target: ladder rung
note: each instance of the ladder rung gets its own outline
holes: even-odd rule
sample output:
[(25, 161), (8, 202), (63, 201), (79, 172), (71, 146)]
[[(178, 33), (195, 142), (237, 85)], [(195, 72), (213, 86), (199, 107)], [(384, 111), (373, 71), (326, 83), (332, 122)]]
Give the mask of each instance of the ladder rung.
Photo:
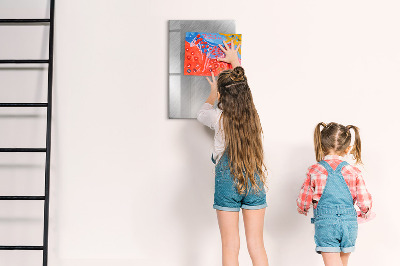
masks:
[(47, 107), (48, 105), (48, 103), (0, 103), (0, 107)]
[(45, 196), (0, 196), (0, 200), (44, 200), (45, 198)]
[(43, 250), (43, 246), (0, 246), (0, 250)]
[(26, 59), (20, 59), (16, 60), (12, 59), (9, 59), (5, 60), (0, 60), (0, 64), (4, 64), (17, 63), (15, 64), (22, 63), (49, 63), (49, 60), (45, 59), (34, 59), (30, 60)]
[(0, 152), (46, 152), (46, 148), (0, 148)]
[(50, 19), (0, 19), (0, 23), (37, 23), (50, 22)]

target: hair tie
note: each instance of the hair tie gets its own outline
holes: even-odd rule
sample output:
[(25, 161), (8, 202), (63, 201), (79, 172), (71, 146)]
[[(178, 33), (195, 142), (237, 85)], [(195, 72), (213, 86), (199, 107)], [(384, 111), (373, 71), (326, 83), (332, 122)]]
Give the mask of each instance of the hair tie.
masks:
[(243, 76), (240, 78), (236, 77), (231, 74), (230, 73), (230, 78), (231, 80), (236, 82), (243, 81), (244, 80), (244, 76)]
[(347, 137), (350, 133), (351, 136), (350, 129), (351, 131), (351, 126), (346, 126), (346, 135)]
[(225, 86), (225, 88), (226, 88), (237, 85), (241, 84), (245, 84), (247, 82), (242, 81), (244, 82), (239, 82), (235, 83)]

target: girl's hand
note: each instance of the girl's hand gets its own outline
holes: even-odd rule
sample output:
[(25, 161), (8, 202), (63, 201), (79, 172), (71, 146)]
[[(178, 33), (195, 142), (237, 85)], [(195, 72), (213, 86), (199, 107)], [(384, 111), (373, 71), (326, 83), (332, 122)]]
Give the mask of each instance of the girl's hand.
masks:
[(214, 75), (214, 72), (210, 72), (212, 73), (212, 77), (211, 81), (207, 76), (206, 78), (211, 87), (211, 91), (214, 91), (216, 94), (217, 90), (217, 82)]
[(218, 98), (218, 92), (217, 79), (216, 81), (213, 71), (212, 73), (212, 77), (211, 81), (207, 76), (206, 78), (211, 87), (210, 94), (206, 102), (212, 104), (210, 105), (214, 105), (215, 100)]
[(303, 215), (307, 216), (307, 212), (304, 211), (299, 208), (297, 208), (297, 210), (299, 214), (303, 214)]
[(233, 40), (230, 42), (231, 46), (230, 48), (227, 43), (224, 41), (223, 41), (225, 48), (222, 45), (218, 45), (225, 54), (225, 58), (220, 57), (216, 60), (232, 64), (232, 67), (235, 68), (236, 66), (240, 66), (239, 60), (238, 57), (238, 51), (240, 47), (240, 43), (235, 50)]

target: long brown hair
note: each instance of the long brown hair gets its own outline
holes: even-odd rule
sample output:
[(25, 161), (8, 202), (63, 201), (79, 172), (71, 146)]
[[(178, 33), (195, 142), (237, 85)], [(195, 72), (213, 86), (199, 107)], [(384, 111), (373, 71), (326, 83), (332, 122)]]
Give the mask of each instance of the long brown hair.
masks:
[[(231, 70), (226, 70), (220, 73), (217, 82), (220, 96), (218, 106), (222, 111), (223, 125), (226, 147), (225, 152), (227, 152), (230, 160), (230, 169), (237, 187), (239, 194), (245, 194), (248, 189), (248, 177), (255, 191), (260, 191), (266, 184), (266, 167), (263, 160), (262, 129), (259, 117), (253, 101), (252, 95), (243, 68), (239, 66)], [(255, 177), (257, 173), (263, 186), (260, 186)]]
[[(329, 151), (333, 151), (337, 153), (344, 152), (351, 142), (351, 134), (350, 130), (353, 129), (355, 133), (355, 138), (354, 145), (350, 153), (352, 154), (357, 163), (362, 163), (361, 156), (361, 141), (358, 127), (351, 125), (346, 126), (336, 123), (332, 122), (328, 124), (321, 122), (315, 127), (314, 133), (314, 144), (316, 159), (317, 161), (321, 161), (325, 154), (329, 153)], [(321, 125), (323, 128), (321, 131)]]

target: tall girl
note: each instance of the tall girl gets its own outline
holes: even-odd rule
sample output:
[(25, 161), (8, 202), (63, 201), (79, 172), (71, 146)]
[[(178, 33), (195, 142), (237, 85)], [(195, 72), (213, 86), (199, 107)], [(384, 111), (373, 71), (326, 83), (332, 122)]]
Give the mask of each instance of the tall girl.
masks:
[[(252, 95), (243, 68), (239, 65), (238, 54), (239, 45), (236, 50), (232, 41), (229, 45), (224, 42), (225, 47), (219, 45), (226, 57), (218, 60), (232, 64), (233, 69), (221, 72), (217, 81), (212, 73), (212, 80), (207, 79), (211, 86), (210, 95), (199, 111), (197, 117), (201, 123), (215, 130), (214, 141), (214, 149), (211, 159), (215, 165), (215, 188), (213, 209), (216, 209), (222, 244), (222, 266), (233, 266), (238, 265), (239, 243), (239, 212), (242, 208), (248, 250), (254, 266), (268, 266), (268, 261), (263, 239), (263, 231), (266, 202), (265, 186), (266, 176), (265, 172), (266, 168), (263, 160), (262, 129), (259, 117), (253, 102)], [(217, 108), (212, 107), (217, 99), (218, 101)]]
[[(371, 195), (367, 190), (360, 170), (346, 162), (344, 156), (351, 153), (357, 163), (361, 163), (361, 142), (358, 128), (352, 125), (346, 126), (336, 123), (325, 124), (321, 122), (316, 127), (314, 133), (314, 144), (317, 163), (308, 168), (307, 177), (302, 186), (297, 202), (298, 212), (306, 215), (312, 203), (314, 216), (311, 221), (315, 226), (315, 234), (316, 252), (322, 255), (325, 265), (330, 266), (346, 266), (351, 252), (354, 251), (358, 232), (357, 213), (353, 205), (357, 203), (362, 217), (366, 218), (371, 214), (372, 200)], [(354, 130), (355, 136), (354, 147), (351, 146), (351, 130)]]

